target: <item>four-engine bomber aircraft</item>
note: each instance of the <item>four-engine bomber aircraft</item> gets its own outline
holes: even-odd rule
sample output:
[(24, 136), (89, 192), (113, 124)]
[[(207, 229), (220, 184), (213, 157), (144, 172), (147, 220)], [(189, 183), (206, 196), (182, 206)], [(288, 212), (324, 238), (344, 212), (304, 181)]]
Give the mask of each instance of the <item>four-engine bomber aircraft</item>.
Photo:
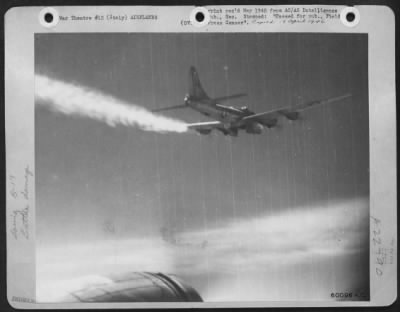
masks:
[(217, 129), (226, 135), (237, 136), (240, 129), (252, 134), (262, 134), (264, 127), (271, 128), (275, 127), (278, 122), (278, 118), (282, 116), (290, 120), (298, 120), (301, 111), (319, 105), (339, 101), (351, 96), (350, 94), (304, 103), (298, 105), (282, 108), (260, 113), (255, 113), (245, 106), (240, 108), (222, 105), (221, 103), (228, 100), (246, 96), (244, 93), (215, 98), (210, 98), (202, 88), (197, 70), (191, 66), (189, 73), (189, 92), (184, 99), (184, 104), (161, 108), (152, 111), (157, 112), (188, 107), (193, 109), (208, 117), (216, 120), (214, 121), (203, 122), (188, 124), (188, 129), (193, 129), (204, 135), (209, 134), (213, 129)]

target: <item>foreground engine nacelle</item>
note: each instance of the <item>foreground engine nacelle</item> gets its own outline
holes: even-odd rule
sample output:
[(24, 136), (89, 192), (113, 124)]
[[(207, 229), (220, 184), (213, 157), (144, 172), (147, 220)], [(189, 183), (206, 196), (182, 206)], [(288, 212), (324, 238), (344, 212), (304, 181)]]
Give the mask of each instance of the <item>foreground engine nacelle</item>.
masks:
[(280, 113), (283, 115), (289, 120), (293, 121), (298, 119), (300, 115), (300, 113), (298, 112), (291, 112), (289, 111), (287, 112), (284, 111)]
[(268, 128), (272, 128), (276, 126), (278, 122), (278, 119), (276, 118), (272, 119), (270, 119), (263, 122), (263, 124), (267, 126)]
[(210, 129), (196, 129), (197, 132), (202, 135), (206, 135), (210, 134), (212, 130)]
[(242, 106), (241, 108), (240, 106), (240, 110), (244, 113), (246, 114), (244, 115), (250, 115), (255, 113), (246, 106)]
[(263, 131), (263, 126), (261, 124), (257, 123), (251, 123), (246, 126), (246, 131), (247, 133), (256, 134), (261, 134)]

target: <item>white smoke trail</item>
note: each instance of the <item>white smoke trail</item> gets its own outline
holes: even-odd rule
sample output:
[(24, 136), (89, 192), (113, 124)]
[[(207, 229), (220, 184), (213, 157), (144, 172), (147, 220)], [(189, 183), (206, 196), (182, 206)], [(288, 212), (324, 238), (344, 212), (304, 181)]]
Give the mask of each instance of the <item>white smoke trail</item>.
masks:
[(113, 127), (118, 124), (126, 126), (134, 126), (146, 131), (163, 132), (173, 132), (182, 133), (188, 131), (187, 126), (184, 122), (155, 114), (141, 107), (126, 103), (111, 96), (106, 95), (94, 90), (57, 80), (38, 74), (35, 77), (35, 90), (36, 104), (45, 106), (54, 111), (68, 115), (72, 115), (90, 118), (104, 122)]

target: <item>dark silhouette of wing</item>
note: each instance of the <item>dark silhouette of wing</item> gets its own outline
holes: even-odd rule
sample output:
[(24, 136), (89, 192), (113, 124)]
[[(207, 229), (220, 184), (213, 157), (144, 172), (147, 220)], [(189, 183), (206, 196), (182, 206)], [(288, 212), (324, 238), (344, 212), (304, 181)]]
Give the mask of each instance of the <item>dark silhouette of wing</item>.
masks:
[(281, 116), (288, 117), (286, 118), (296, 120), (299, 112), (319, 105), (328, 104), (340, 101), (347, 98), (351, 96), (351, 94), (341, 95), (342, 96), (333, 97), (325, 99), (312, 101), (293, 106), (277, 109), (266, 112), (258, 113), (253, 115), (247, 116), (242, 119), (244, 122), (251, 121), (257, 121), (263, 123), (263, 121), (267, 122), (275, 119)]

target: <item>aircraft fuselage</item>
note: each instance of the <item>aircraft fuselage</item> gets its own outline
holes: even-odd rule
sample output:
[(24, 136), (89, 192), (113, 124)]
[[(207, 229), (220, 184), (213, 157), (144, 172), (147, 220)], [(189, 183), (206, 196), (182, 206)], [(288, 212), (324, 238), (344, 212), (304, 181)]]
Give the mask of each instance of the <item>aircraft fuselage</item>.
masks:
[[(223, 123), (226, 129), (235, 128), (241, 128), (241, 120), (245, 117), (253, 114), (254, 113), (246, 108), (241, 109), (229, 106), (222, 105), (216, 102), (212, 99), (205, 99), (197, 100), (192, 98), (186, 97), (185, 102), (189, 107), (205, 116), (219, 121)], [(256, 133), (261, 133), (263, 126), (257, 122), (252, 122), (252, 126), (251, 128), (256, 130), (255, 134)]]

